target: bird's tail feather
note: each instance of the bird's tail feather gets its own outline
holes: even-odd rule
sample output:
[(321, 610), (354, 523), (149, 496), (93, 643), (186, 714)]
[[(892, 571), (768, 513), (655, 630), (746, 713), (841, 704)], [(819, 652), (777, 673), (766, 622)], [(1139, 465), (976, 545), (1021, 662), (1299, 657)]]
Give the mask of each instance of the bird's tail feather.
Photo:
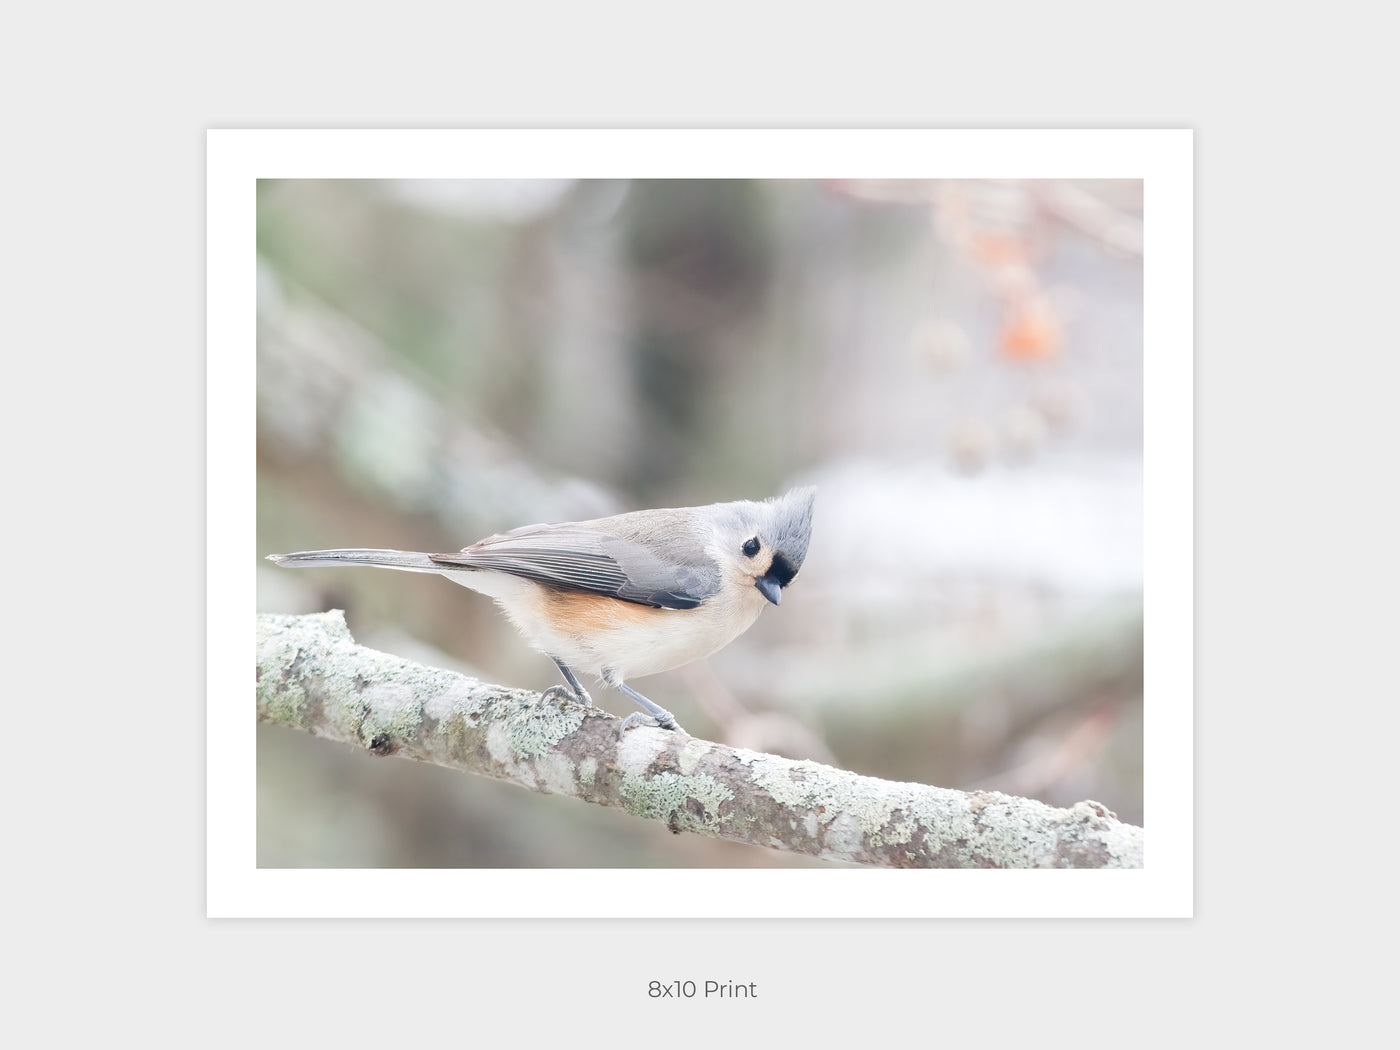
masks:
[(429, 555), (424, 553), (376, 549), (338, 549), (269, 555), (268, 559), (280, 565), (293, 568), (362, 565), (412, 571), (441, 573), (446, 567), (432, 561)]

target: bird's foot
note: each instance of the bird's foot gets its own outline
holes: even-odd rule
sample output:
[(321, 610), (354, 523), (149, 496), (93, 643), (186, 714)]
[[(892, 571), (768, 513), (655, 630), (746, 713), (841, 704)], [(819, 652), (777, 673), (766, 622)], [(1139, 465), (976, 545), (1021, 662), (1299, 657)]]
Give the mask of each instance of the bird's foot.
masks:
[(541, 693), (541, 699), (546, 702), (561, 701), (579, 703), (585, 706), (593, 706), (591, 698), (584, 690), (581, 696), (567, 686), (561, 685), (554, 685)]

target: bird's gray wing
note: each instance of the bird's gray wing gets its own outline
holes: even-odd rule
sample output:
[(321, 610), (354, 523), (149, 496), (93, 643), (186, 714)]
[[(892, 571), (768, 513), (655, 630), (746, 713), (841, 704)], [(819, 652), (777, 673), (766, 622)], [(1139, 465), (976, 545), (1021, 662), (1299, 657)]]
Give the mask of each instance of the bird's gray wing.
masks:
[(720, 579), (717, 565), (702, 553), (694, 553), (687, 559), (663, 557), (643, 543), (575, 525), (529, 526), (480, 541), (458, 553), (429, 555), (434, 563), (500, 571), (569, 590), (598, 594), (659, 608), (690, 609), (698, 606), (718, 592)]

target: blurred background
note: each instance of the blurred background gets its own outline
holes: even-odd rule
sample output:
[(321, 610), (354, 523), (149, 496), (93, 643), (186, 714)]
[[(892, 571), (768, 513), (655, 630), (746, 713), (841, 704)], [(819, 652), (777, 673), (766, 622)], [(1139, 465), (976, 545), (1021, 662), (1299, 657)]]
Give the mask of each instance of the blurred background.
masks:
[[(799, 579), (750, 631), (709, 660), (635, 683), (697, 736), (835, 765), (881, 778), (1031, 796), (1059, 806), (1090, 797), (1142, 825), (1143, 202), (1141, 181), (293, 181), (258, 184), (258, 611), (343, 610), (360, 644), (509, 685), (543, 690), (559, 679), (552, 662), (529, 649), (487, 599), (437, 577), (360, 568), (288, 571), (261, 560), (268, 553), (337, 546), (448, 551), (517, 525), (777, 494), (798, 482), (819, 486), (812, 543)], [(277, 726), (258, 726), (258, 865), (266, 867), (825, 866), (818, 861), (686, 835), (617, 812), (421, 764), (379, 758)], [(596, 701), (619, 716), (635, 709), (630, 699), (587, 680)]]

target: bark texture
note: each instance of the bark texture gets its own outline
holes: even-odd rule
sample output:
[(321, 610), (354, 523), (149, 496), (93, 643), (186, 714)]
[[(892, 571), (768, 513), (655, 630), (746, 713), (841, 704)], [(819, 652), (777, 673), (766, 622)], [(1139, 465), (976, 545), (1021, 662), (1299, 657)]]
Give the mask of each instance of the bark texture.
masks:
[(642, 726), (619, 735), (620, 720), (600, 709), (488, 683), (367, 649), (355, 644), (339, 611), (305, 616), (258, 616), (257, 717), (384, 755), (412, 758), (621, 809), (640, 817), (662, 821), (675, 833), (690, 832), (841, 861), (888, 867), (1098, 868), (1142, 866), (1143, 830), (1121, 822), (1101, 804), (1087, 801), (1066, 809), (994, 792), (967, 792), (866, 777), (811, 761), (795, 761)]

